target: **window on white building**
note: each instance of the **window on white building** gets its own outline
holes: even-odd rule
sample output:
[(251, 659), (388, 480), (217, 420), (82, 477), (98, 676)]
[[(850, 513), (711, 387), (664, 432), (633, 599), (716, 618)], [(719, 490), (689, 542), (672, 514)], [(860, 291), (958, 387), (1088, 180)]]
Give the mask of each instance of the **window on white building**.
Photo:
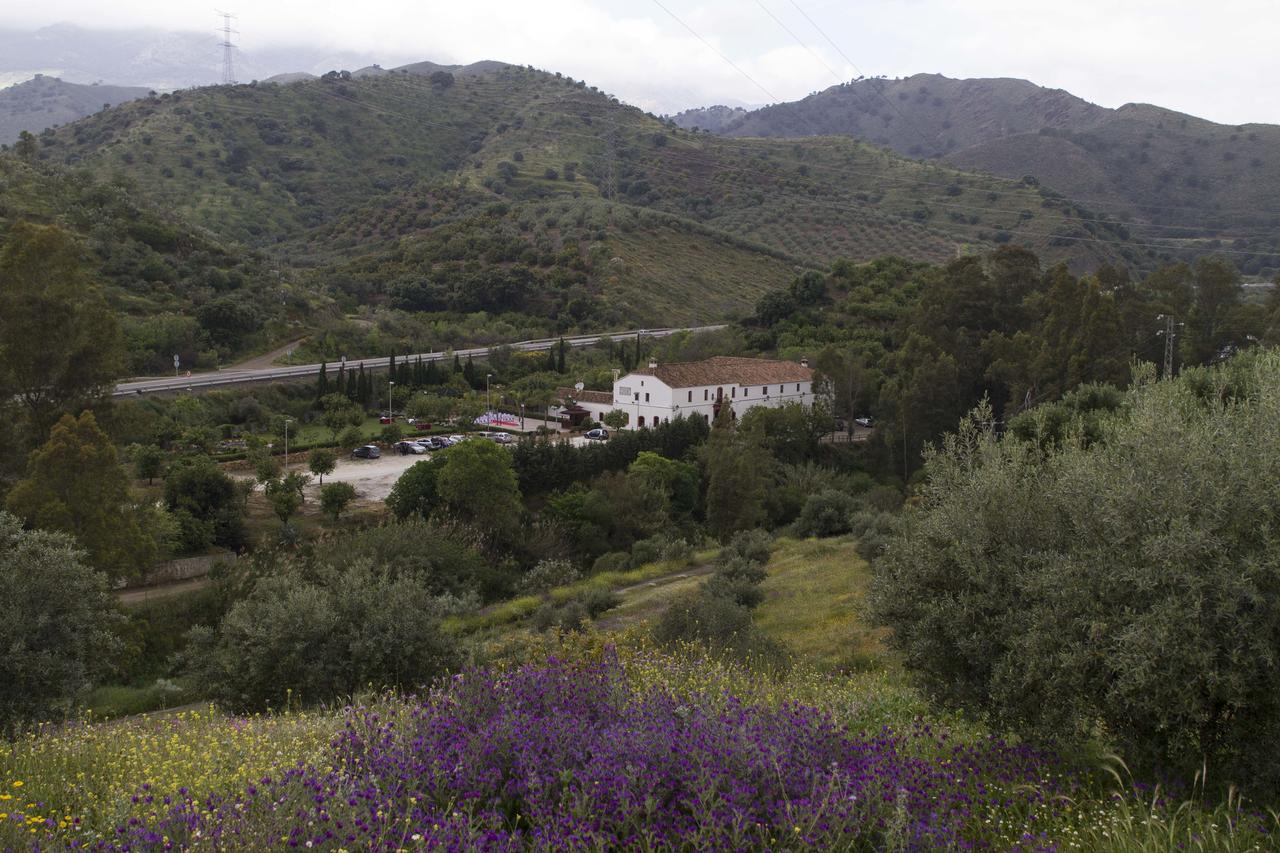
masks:
[(692, 402), (692, 390), (688, 391), (688, 402)]
[(650, 396), (649, 392), (646, 392), (644, 396), (645, 396), (645, 401), (646, 403), (650, 401)]

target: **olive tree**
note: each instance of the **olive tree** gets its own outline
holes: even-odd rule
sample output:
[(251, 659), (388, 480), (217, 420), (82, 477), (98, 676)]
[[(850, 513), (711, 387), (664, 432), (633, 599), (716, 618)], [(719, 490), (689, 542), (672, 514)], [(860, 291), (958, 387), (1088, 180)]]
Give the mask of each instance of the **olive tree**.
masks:
[(106, 576), (87, 565), (85, 554), (68, 535), (38, 530), (24, 530), (18, 518), (0, 510), (0, 650), (0, 733), (11, 732), (20, 724), (65, 716), (111, 658), (120, 643), (112, 629), (121, 618), (109, 593)]
[(930, 457), (919, 508), (907, 513), (877, 564), (872, 611), (892, 629), (892, 642), (932, 696), (944, 704), (989, 714), (995, 723), (1066, 743), (1102, 733), (1127, 759), (1157, 770), (1192, 772), (1207, 762), (1219, 780), (1273, 785), (1280, 780), (1280, 769), (1270, 759), (1280, 724), (1280, 489), (1280, 352), (1243, 356), (1222, 368), (1189, 370), (1175, 382), (1139, 383), (1122, 408), (1092, 425), (1096, 435), (1085, 441), (1082, 428), (1055, 446), (993, 434), (990, 409), (980, 408)]

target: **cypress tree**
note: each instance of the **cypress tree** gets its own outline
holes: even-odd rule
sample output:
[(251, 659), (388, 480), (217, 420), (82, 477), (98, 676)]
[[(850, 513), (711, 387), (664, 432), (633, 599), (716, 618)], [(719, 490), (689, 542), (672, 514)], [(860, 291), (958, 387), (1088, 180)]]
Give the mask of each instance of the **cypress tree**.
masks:
[(566, 370), (566, 354), (567, 346), (563, 336), (559, 342), (559, 348), (557, 364), (557, 372), (563, 374)]
[(476, 388), (475, 377), (476, 376), (474, 363), (470, 355), (463, 369), (463, 375), (467, 382), (473, 389)]
[(335, 394), (346, 394), (345, 362), (341, 362), (336, 378), (334, 392)]
[(369, 385), (362, 361), (359, 366), (359, 371), (357, 377), (355, 393), (353, 399), (364, 408), (368, 410)]
[(553, 346), (549, 346), (547, 352), (547, 359), (546, 370), (549, 372), (553, 372), (557, 370), (557, 365), (556, 361), (555, 350)]
[(399, 377), (397, 371), (397, 365), (394, 351), (390, 356), (388, 366), (388, 371), (387, 375), (389, 381), (398, 381)]
[(425, 370), (424, 386), (433, 386), (441, 384), (441, 379), (436, 360), (432, 360), (427, 362)]
[(463, 373), (463, 368), (459, 356), (455, 353), (454, 364), (454, 368), (453, 366), (454, 373)]
[(322, 362), (319, 371), (316, 388), (316, 399), (324, 398), (329, 392), (329, 381), (327, 375), (327, 362)]

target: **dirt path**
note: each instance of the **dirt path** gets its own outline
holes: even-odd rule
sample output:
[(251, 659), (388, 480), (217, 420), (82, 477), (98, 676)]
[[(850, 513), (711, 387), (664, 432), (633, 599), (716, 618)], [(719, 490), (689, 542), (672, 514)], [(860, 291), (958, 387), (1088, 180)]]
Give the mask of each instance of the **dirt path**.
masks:
[(222, 369), (227, 371), (268, 368), (274, 366), (277, 360), (284, 356), (289, 354), (307, 338), (301, 338), (269, 352), (238, 363), (226, 366)]
[(132, 607), (152, 601), (192, 592), (200, 589), (208, 584), (208, 577), (198, 577), (180, 581), (148, 587), (126, 589), (116, 593), (118, 601), (126, 607)]

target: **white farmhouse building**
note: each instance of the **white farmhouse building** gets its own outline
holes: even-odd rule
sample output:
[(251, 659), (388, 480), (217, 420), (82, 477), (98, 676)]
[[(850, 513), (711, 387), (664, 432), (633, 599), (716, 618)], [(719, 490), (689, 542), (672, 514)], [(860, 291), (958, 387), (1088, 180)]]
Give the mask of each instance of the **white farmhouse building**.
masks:
[(794, 362), (749, 358), (718, 356), (697, 362), (660, 364), (650, 361), (648, 368), (640, 368), (614, 381), (612, 408), (627, 412), (629, 416), (628, 428), (642, 428), (660, 425), (678, 417), (699, 417), (712, 422), (724, 405), (730, 406), (734, 417), (739, 417), (755, 405), (778, 407), (791, 402), (811, 405), (814, 400), (812, 371), (806, 361)]

